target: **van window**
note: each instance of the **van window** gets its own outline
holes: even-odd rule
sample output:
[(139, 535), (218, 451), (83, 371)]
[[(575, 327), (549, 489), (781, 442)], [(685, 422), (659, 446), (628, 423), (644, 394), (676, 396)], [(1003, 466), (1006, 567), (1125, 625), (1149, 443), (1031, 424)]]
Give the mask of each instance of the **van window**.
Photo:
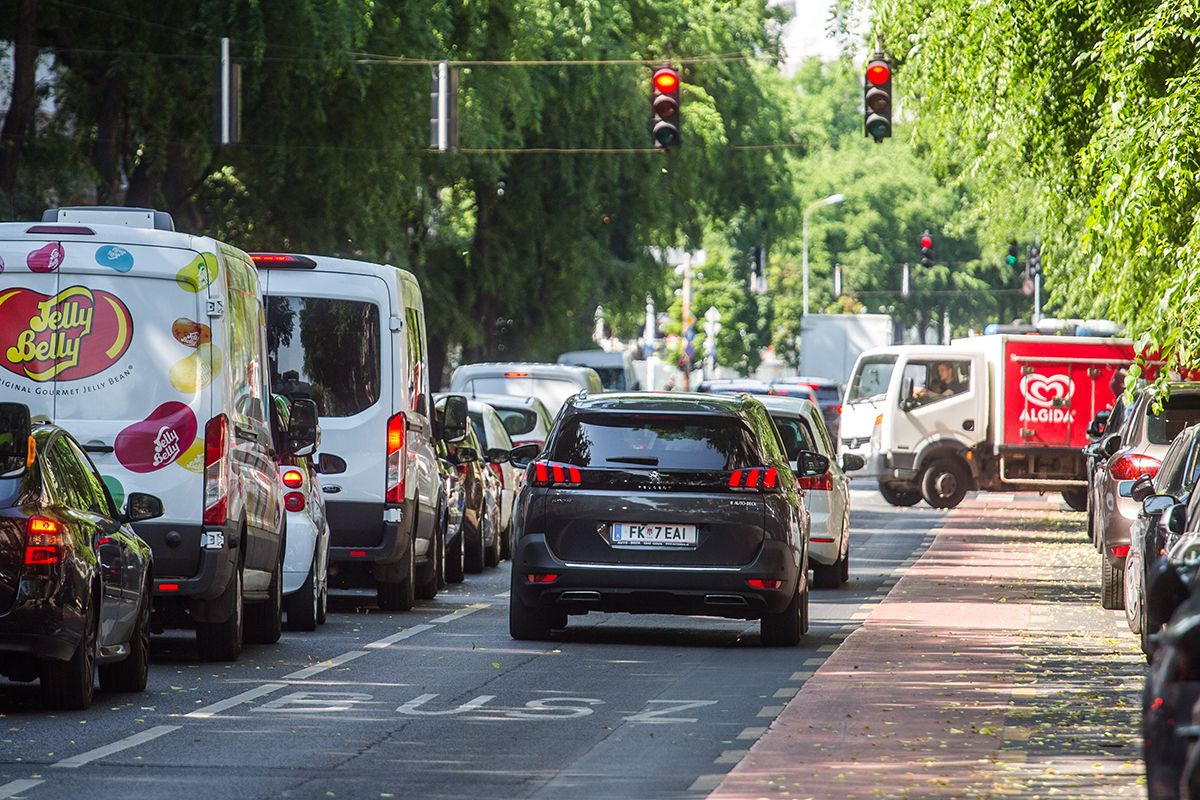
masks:
[[(257, 296), (245, 291), (230, 279), (228, 286), (228, 302), (230, 343), (229, 354), (230, 374), (234, 377), (233, 398), (237, 411), (244, 417), (266, 423), (266, 413), (261, 360), (261, 310)], [(227, 259), (226, 276), (233, 275)]]
[(339, 299), (272, 296), (267, 298), (267, 337), (272, 386), (290, 399), (311, 398), (316, 402), (320, 416), (347, 417), (360, 413), (375, 404), (380, 398), (381, 363), (379, 309), (374, 303)]
[(896, 355), (880, 355), (865, 358), (860, 362), (847, 391), (846, 402), (850, 403), (886, 394), (897, 359)]
[(575, 382), (550, 378), (507, 378), (500, 376), (475, 378), (469, 381), (468, 391), (477, 394), (504, 394), (538, 398), (550, 409), (557, 411), (569, 398), (579, 393), (581, 389)]
[(423, 371), (426, 360), (423, 319), (420, 311), (413, 307), (407, 307), (405, 325), (407, 333), (408, 350), (410, 363), (410, 408), (419, 414), (428, 415), (428, 380)]

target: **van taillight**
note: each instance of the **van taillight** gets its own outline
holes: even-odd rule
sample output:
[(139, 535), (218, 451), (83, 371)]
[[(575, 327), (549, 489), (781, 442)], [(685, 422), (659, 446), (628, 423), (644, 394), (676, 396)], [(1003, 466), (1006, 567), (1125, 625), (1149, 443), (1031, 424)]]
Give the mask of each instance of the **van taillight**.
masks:
[(548, 461), (536, 461), (529, 465), (527, 472), (527, 481), (531, 486), (546, 487), (553, 486), (560, 487), (579, 486), (582, 482), (581, 471), (577, 466), (557, 463)]
[(406, 415), (402, 412), (390, 417), (387, 424), (386, 443), (387, 447), (385, 497), (385, 502), (389, 504), (402, 504), (405, 496), (405, 484), (407, 464), (405, 443), (406, 439)]
[(28, 519), (27, 526), (24, 559), (24, 566), (50, 566), (59, 562), (63, 543), (59, 522), (43, 517), (35, 516)]
[(290, 512), (299, 512), (304, 510), (306, 506), (306, 500), (304, 494), (300, 492), (288, 492), (284, 498), (285, 509)]
[(797, 481), (799, 488), (807, 490), (820, 490), (831, 491), (833, 487), (832, 475), (828, 470), (821, 475), (810, 477), (799, 477)]
[(303, 476), (300, 471), (293, 469), (288, 469), (282, 475), (282, 482), (284, 486), (290, 489), (299, 489), (303, 484)]
[(776, 468), (755, 467), (751, 468), (736, 469), (732, 472), (729, 479), (728, 486), (731, 490), (746, 492), (779, 492), (778, 472)]
[(229, 449), (230, 451), (228, 419), (224, 413), (210, 419), (205, 426), (204, 493), (204, 504), (203, 521), (205, 525), (225, 525), (228, 514), (228, 499), (230, 484)]

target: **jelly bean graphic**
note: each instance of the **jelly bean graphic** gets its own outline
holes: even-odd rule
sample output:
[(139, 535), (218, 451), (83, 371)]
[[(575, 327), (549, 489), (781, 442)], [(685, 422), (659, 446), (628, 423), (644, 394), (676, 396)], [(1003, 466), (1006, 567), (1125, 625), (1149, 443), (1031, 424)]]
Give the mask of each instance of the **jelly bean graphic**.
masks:
[(179, 459), (184, 453), (184, 442), (194, 442), (198, 426), (195, 415), (187, 405), (174, 401), (168, 401), (157, 408), (145, 419), (129, 426), (119, 433), (115, 442), (115, 454), (121, 465), (131, 472), (144, 474), (164, 468)]
[(216, 256), (212, 253), (204, 253), (199, 255), (177, 273), (176, 279), (180, 286), (187, 291), (197, 293), (206, 288), (217, 278), (219, 270)]
[(169, 378), (172, 385), (176, 390), (185, 395), (191, 395), (211, 382), (214, 375), (220, 372), (223, 362), (223, 356), (220, 349), (210, 344), (199, 344), (195, 353), (176, 363), (169, 371)]
[(46, 245), (32, 252), (27, 255), (27, 266), (31, 271), (41, 273), (55, 272), (61, 265), (65, 254), (61, 243), (55, 242)]
[(198, 323), (187, 318), (177, 318), (172, 326), (172, 334), (177, 341), (186, 346), (194, 348), (201, 344), (207, 344), (211, 342), (212, 335), (210, 327), (202, 323)]
[(117, 246), (103, 246), (96, 251), (95, 260), (99, 265), (110, 268), (122, 273), (127, 273), (134, 267), (133, 255), (127, 249)]
[(122, 509), (124, 505), (125, 492), (121, 483), (115, 478), (111, 476), (102, 476), (102, 480), (110, 494), (118, 511)]
[(197, 437), (179, 458), (176, 463), (180, 466), (190, 471), (198, 474), (202, 474), (204, 470), (204, 440)]

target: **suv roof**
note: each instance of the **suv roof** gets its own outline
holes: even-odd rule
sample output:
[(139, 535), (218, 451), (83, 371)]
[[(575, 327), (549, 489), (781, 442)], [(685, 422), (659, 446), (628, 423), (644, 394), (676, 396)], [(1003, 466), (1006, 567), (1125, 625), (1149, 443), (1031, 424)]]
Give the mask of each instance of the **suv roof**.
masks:
[(720, 395), (693, 393), (655, 392), (618, 393), (611, 392), (595, 395), (579, 395), (569, 399), (564, 407), (579, 411), (624, 412), (632, 411), (706, 414), (737, 414), (743, 412), (749, 404), (756, 402), (756, 398), (746, 393)]
[(793, 376), (787, 376), (773, 379), (770, 384), (782, 384), (786, 385), (805, 384), (823, 388), (840, 388), (840, 384), (836, 380), (819, 377)]

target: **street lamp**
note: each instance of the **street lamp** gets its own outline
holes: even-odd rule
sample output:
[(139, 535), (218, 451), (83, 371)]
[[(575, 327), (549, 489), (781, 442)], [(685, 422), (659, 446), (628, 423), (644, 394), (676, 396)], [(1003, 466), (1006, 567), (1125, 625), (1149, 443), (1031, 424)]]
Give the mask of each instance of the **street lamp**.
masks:
[(809, 204), (803, 213), (803, 222), (802, 226), (803, 236), (802, 269), (802, 294), (803, 300), (802, 311), (805, 318), (809, 313), (809, 215), (815, 210), (821, 207), (841, 203), (846, 199), (842, 193), (836, 193)]

